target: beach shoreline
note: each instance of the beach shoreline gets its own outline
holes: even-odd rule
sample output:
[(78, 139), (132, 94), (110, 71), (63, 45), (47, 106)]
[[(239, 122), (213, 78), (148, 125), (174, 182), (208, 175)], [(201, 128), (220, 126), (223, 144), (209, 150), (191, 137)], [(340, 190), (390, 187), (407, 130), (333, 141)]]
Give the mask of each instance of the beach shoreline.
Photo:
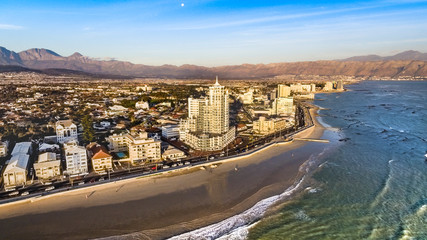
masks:
[[(143, 239), (162, 239), (202, 227), (222, 220), (247, 210), (259, 201), (282, 192), (293, 184), (298, 177), (300, 166), (307, 160), (311, 153), (309, 149), (303, 149), (309, 144), (316, 146), (320, 144), (295, 141), (295, 142), (271, 146), (243, 159), (225, 160), (215, 168), (208, 168), (204, 170), (181, 170), (182, 174), (164, 174), (157, 176), (130, 179), (114, 182), (48, 196), (37, 201), (17, 203), (4, 207), (0, 206), (0, 229), (7, 229), (5, 237), (31, 239), (35, 237), (32, 233), (40, 233), (36, 238), (51, 239), (76, 239), (99, 238), (113, 236), (112, 239), (126, 238), (127, 234)], [(321, 138), (324, 128), (315, 119), (317, 108), (310, 107), (315, 126), (298, 133), (295, 137), (306, 138)], [(32, 223), (22, 227), (23, 222)], [(19, 228), (13, 228), (14, 224), (19, 224)], [(78, 222), (83, 216), (84, 222)], [(73, 231), (73, 235), (66, 234)]]

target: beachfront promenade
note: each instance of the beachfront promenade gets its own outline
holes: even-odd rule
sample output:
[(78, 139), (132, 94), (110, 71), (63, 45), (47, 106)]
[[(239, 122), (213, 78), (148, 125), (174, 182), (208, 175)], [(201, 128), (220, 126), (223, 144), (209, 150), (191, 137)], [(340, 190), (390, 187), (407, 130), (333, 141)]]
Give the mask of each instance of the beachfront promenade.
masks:
[(62, 187), (58, 187), (48, 191), (44, 191), (51, 186), (41, 186), (39, 191), (33, 190), (34, 192), (25, 196), (16, 196), (0, 200), (0, 204), (12, 203), (19, 201), (31, 201), (38, 200), (46, 196), (49, 196), (63, 192), (78, 190), (93, 187), (111, 182), (117, 182), (133, 178), (157, 176), (165, 173), (169, 173), (197, 167), (241, 159), (251, 156), (256, 153), (262, 151), (271, 147), (291, 142), (294, 140), (293, 136), (313, 127), (314, 125), (310, 110), (314, 106), (302, 105), (301, 108), (302, 117), (304, 120), (304, 125), (295, 131), (292, 129), (285, 129), (264, 136), (249, 144), (245, 147), (239, 150), (227, 151), (226, 156), (215, 155), (184, 159), (181, 164), (170, 168), (163, 168), (156, 164), (139, 168), (130, 169), (122, 172), (109, 173), (105, 176), (103, 181), (95, 181), (82, 184), (69, 185), (68, 181), (64, 181), (60, 183)]

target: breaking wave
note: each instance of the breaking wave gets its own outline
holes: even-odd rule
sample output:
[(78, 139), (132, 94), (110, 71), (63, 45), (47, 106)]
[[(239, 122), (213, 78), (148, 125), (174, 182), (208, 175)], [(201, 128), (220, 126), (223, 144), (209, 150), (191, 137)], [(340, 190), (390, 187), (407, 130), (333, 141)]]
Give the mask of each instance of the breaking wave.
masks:
[(224, 239), (245, 239), (250, 229), (256, 221), (260, 220), (269, 208), (272, 205), (288, 197), (297, 191), (301, 186), (305, 177), (303, 178), (280, 195), (273, 196), (262, 200), (257, 203), (251, 208), (240, 214), (236, 215), (217, 223), (179, 235), (170, 238), (170, 240), (180, 240), (184, 239), (191, 240), (195, 239), (199, 240)]

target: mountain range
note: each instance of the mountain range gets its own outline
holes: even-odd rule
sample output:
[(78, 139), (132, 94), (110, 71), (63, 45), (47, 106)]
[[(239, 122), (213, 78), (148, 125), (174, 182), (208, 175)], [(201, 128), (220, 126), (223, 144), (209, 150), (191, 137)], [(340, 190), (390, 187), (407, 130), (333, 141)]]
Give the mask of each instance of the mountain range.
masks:
[(423, 53), (415, 51), (408, 51), (397, 54), (393, 56), (383, 57), (376, 55), (358, 56), (340, 60), (331, 60), (261, 64), (250, 64), (234, 65), (214, 67), (208, 67), (193, 65), (188, 65), (176, 66), (172, 65), (152, 66), (140, 64), (135, 64), (124, 61), (111, 60), (107, 61), (94, 59), (83, 55), (77, 52), (67, 57), (62, 56), (50, 50), (35, 48), (17, 53), (0, 46), (0, 66), (16, 66), (33, 69), (65, 69), (94, 74), (105, 74), (135, 77), (178, 78), (212, 78), (217, 75), (224, 79), (267, 78), (282, 75), (311, 75), (330, 76), (343, 75), (348, 76), (369, 77), (373, 76), (380, 77), (389, 77), (393, 78), (401, 76), (422, 77), (427, 77), (427, 53)]

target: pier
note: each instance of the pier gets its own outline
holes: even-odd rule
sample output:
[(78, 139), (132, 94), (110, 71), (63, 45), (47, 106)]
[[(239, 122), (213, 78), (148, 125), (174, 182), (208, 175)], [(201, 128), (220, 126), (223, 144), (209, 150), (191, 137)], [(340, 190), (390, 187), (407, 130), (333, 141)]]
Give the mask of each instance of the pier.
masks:
[(329, 140), (327, 139), (322, 139), (306, 138), (294, 138), (295, 141), (303, 141), (318, 142), (325, 143), (329, 143)]

